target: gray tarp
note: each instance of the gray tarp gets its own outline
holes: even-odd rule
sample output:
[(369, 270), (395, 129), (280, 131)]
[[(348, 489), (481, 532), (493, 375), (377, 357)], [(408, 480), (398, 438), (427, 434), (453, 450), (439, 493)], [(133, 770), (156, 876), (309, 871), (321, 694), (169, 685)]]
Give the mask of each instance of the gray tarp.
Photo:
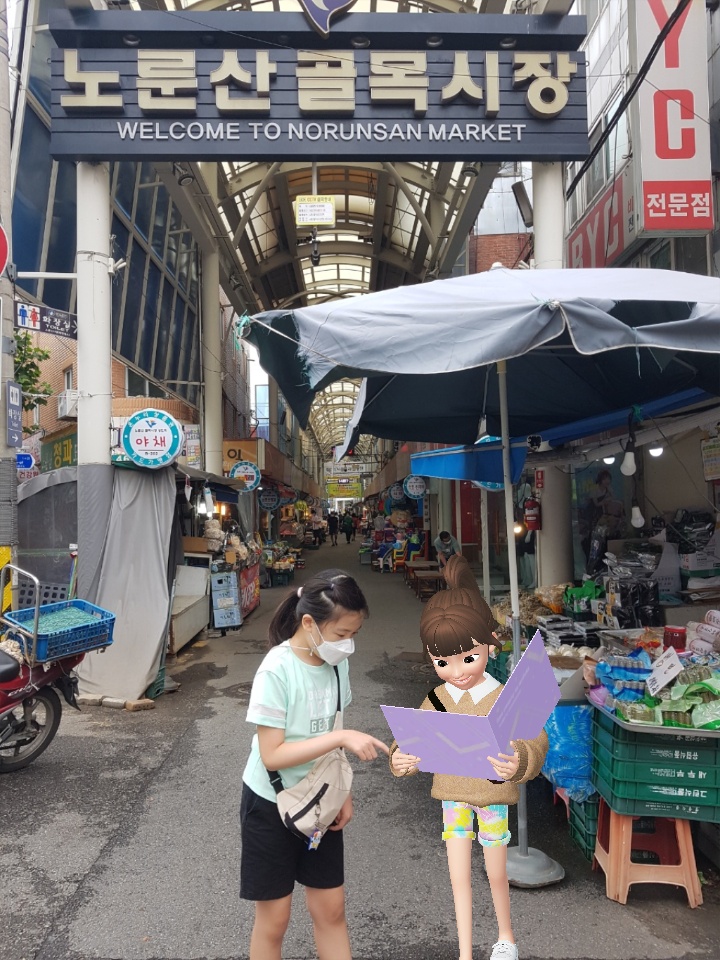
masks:
[(140, 698), (157, 674), (161, 657), (169, 604), (169, 593), (166, 572), (176, 493), (175, 473), (170, 467), (156, 472), (115, 469), (112, 505), (96, 599), (97, 605), (116, 614), (114, 642), (105, 652), (88, 654), (79, 669), (81, 694), (117, 697), (124, 700)]

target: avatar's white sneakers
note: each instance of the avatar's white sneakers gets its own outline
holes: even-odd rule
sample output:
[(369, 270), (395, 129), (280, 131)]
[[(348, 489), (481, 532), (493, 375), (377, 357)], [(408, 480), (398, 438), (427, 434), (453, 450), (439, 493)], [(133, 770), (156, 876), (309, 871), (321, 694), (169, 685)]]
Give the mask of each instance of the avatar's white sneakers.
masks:
[(519, 960), (518, 951), (516, 945), (505, 940), (501, 940), (494, 944), (491, 955), (490, 960)]

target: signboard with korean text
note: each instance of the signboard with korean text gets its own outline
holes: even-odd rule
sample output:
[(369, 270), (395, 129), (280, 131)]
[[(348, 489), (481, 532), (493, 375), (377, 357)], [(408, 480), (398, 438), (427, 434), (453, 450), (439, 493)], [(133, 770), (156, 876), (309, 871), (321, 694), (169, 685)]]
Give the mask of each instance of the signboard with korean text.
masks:
[(280, 505), (280, 495), (276, 488), (269, 487), (259, 489), (258, 496), (258, 503), (261, 509), (267, 511), (275, 511)]
[[(584, 17), (534, 17), (530, 37), (527, 16), (472, 18), (455, 14), (433, 14), (431, 37), (424, 19), (412, 14), (348, 14), (326, 42), (308, 28), (301, 14), (149, 12), (84, 11), (81, 19), (65, 9), (52, 12), (51, 31), (57, 44), (51, 57), (51, 153), (56, 159), (217, 160), (240, 155), (247, 161), (274, 158), (293, 160), (403, 159), (418, 153), (439, 159), (484, 161), (581, 159), (588, 155), (585, 54), (577, 51), (584, 34)], [(358, 33), (369, 42), (357, 49)], [(202, 44), (201, 36), (212, 36), (212, 43)], [(134, 37), (131, 48), (122, 38)]]
[(330, 461), (324, 462), (324, 471), (326, 476), (334, 476), (353, 475), (358, 476), (373, 472), (373, 464), (369, 461), (361, 461), (345, 459), (338, 462)]
[(188, 466), (198, 469), (202, 467), (202, 451), (200, 426), (193, 424), (183, 424), (184, 441), (179, 460)]
[(634, 164), (629, 161), (610, 186), (605, 189), (576, 225), (567, 238), (567, 265), (572, 268), (600, 268), (612, 265), (637, 240), (637, 221), (635, 211)]
[(403, 480), (403, 490), (406, 496), (412, 499), (418, 500), (422, 500), (426, 491), (426, 483), (423, 477), (414, 475), (410, 475)]
[(395, 502), (401, 502), (405, 497), (405, 493), (402, 484), (398, 483), (394, 483), (390, 488), (389, 493), (389, 498)]
[(255, 463), (243, 460), (235, 463), (228, 474), (232, 478), (239, 478), (243, 480), (245, 484), (245, 492), (250, 492), (256, 489), (260, 484), (262, 479), (261, 472)]
[(12, 381), (6, 381), (6, 441), (8, 446), (18, 448), (22, 446), (23, 439), (22, 420), (22, 388), (19, 383)]
[[(707, 60), (707, 15), (704, 3), (692, 0), (665, 41), (637, 94), (638, 136), (634, 137), (633, 151), (639, 162), (638, 216), (644, 235), (659, 235), (685, 233), (702, 234), (713, 230), (712, 177), (710, 159), (710, 138)], [(634, 30), (634, 62), (639, 65), (644, 61), (659, 32), (677, 5), (673, 0), (645, 0), (629, 5), (630, 17)]]
[(40, 468), (43, 473), (63, 467), (77, 465), (77, 431), (64, 436), (42, 443), (40, 455)]
[(701, 452), (702, 456), (704, 477), (706, 481), (711, 481), (720, 479), (720, 438), (714, 437), (701, 442)]
[(14, 309), (14, 326), (19, 329), (51, 334), (75, 340), (77, 339), (77, 317), (69, 313), (44, 306), (15, 300)]
[(358, 476), (340, 476), (326, 479), (326, 494), (328, 499), (338, 498), (343, 499), (361, 500), (363, 493), (362, 482)]
[(183, 427), (169, 414), (164, 411), (148, 408), (136, 413), (128, 419), (121, 433), (121, 445), (124, 453), (135, 465), (153, 469), (158, 469), (174, 462), (179, 455), (183, 444)]
[(335, 198), (331, 196), (308, 195), (297, 197), (294, 204), (296, 226), (335, 226), (336, 219), (335, 208)]

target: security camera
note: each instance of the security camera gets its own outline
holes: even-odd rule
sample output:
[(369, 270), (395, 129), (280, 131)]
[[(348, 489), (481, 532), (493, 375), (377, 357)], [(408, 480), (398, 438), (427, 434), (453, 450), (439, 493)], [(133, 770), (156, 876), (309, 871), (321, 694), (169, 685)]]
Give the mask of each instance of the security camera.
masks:
[(537, 451), (541, 446), (543, 441), (541, 435), (529, 435), (527, 438), (527, 445), (530, 450)]
[(313, 251), (310, 258), (312, 266), (317, 267), (320, 263), (320, 255), (319, 251)]

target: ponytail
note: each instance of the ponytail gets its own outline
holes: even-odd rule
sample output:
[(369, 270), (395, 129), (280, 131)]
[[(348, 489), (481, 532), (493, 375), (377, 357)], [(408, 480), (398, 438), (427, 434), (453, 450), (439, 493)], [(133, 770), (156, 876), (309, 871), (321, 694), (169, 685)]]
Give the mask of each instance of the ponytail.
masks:
[(291, 592), (276, 610), (269, 627), (268, 638), (270, 646), (276, 646), (288, 639), (296, 632), (304, 615), (309, 615), (319, 624), (339, 618), (343, 612), (360, 612), (368, 616), (367, 602), (358, 584), (350, 575), (339, 569), (329, 569), (316, 574), (301, 587)]

